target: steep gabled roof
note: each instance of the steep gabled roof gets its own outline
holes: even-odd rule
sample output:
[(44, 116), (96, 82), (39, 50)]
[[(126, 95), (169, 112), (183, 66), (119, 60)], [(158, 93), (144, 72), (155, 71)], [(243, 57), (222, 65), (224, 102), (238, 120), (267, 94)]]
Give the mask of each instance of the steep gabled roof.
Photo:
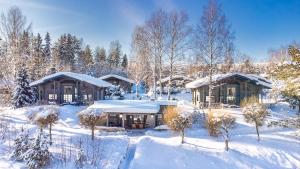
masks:
[(135, 83), (135, 81), (131, 79), (118, 75), (112, 74), (107, 74), (109, 75), (105, 75), (98, 78), (104, 80), (112, 77), (115, 78), (125, 81), (131, 83)]
[[(268, 79), (261, 77), (257, 75), (250, 74), (234, 73), (228, 73), (226, 74), (220, 74), (214, 75), (212, 79), (213, 79), (214, 82), (217, 82), (224, 79), (236, 76), (239, 77), (245, 78), (253, 82), (257, 85), (260, 85), (264, 87), (264, 88), (268, 88), (268, 89), (272, 88), (272, 83)], [(209, 77), (207, 76), (208, 77), (198, 79), (194, 81), (187, 84), (186, 83), (186, 88), (196, 88), (204, 86), (209, 84)]]
[(98, 78), (93, 77), (85, 74), (82, 74), (70, 72), (59, 72), (46, 76), (39, 80), (35, 81), (31, 83), (30, 82), (30, 86), (35, 86), (39, 84), (41, 84), (53, 79), (60, 77), (68, 77), (73, 78), (78, 80), (83, 81), (87, 83), (92, 84), (99, 87), (108, 87), (113, 86), (112, 84), (102, 80)]

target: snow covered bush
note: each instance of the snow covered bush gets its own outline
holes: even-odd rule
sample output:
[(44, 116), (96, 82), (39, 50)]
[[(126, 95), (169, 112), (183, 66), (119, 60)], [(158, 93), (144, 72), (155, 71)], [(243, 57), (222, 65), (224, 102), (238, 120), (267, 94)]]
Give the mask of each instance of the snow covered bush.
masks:
[(28, 132), (25, 132), (22, 127), (21, 133), (16, 137), (16, 139), (14, 141), (13, 151), (10, 157), (15, 160), (20, 161), (22, 161), (24, 157), (24, 155), (27, 151), (29, 148), (29, 137)]
[(249, 103), (245, 105), (243, 109), (243, 113), (245, 121), (249, 123), (253, 123), (255, 125), (256, 129), (257, 137), (258, 137), (258, 141), (260, 141), (259, 131), (259, 127), (263, 125), (265, 121), (267, 116), (269, 115), (269, 111), (261, 104), (259, 103), (255, 103), (249, 102)]
[(228, 144), (229, 140), (229, 130), (234, 127), (235, 122), (235, 118), (228, 114), (223, 114), (225, 115), (221, 116), (220, 121), (220, 126), (219, 124), (220, 129), (220, 133), (221, 133), (225, 141), (225, 149), (227, 152), (229, 148)]
[(29, 85), (28, 77), (26, 69), (23, 67), (18, 71), (16, 79), (16, 86), (14, 90), (12, 101), (12, 105), (13, 104), (15, 108), (19, 108), (30, 104), (32, 103), (33, 96), (31, 88)]
[(268, 127), (279, 126), (279, 127), (290, 128), (295, 128), (300, 129), (300, 117), (292, 117), (284, 119), (283, 119), (276, 121), (271, 121), (268, 125)]
[(92, 133), (91, 132), (92, 140), (94, 140), (94, 134), (95, 126), (103, 120), (107, 116), (99, 109), (86, 109), (78, 113), (79, 119), (80, 119), (80, 123), (85, 126), (90, 128)]
[(111, 97), (116, 96), (120, 96), (120, 97), (124, 96), (125, 93), (124, 92), (122, 88), (119, 87), (121, 86), (113, 86), (106, 88), (105, 92), (107, 96)]
[(212, 111), (208, 112), (208, 113), (206, 117), (205, 127), (206, 127), (210, 136), (212, 136), (217, 137), (220, 133), (219, 129), (220, 127), (220, 121), (218, 117), (217, 117), (213, 111)]
[(87, 158), (82, 147), (82, 142), (80, 139), (79, 144), (79, 150), (78, 150), (75, 162), (76, 167), (79, 168), (83, 168), (87, 160)]
[(181, 137), (181, 143), (184, 143), (185, 129), (191, 127), (192, 123), (192, 120), (190, 116), (184, 113), (181, 109), (174, 107), (167, 107), (164, 112), (164, 120), (165, 124), (167, 124), (173, 131), (178, 132), (180, 133)]
[(34, 120), (41, 128), (48, 127), (49, 129), (50, 140), (50, 144), (52, 144), (52, 127), (58, 120), (59, 112), (58, 108), (54, 107), (49, 107), (42, 110), (42, 111), (36, 114)]
[(29, 169), (36, 169), (41, 168), (47, 165), (49, 162), (51, 158), (51, 154), (48, 149), (49, 142), (46, 134), (45, 136), (42, 131), (39, 131), (38, 135), (37, 133), (27, 152), (25, 153), (24, 157), (26, 164)]

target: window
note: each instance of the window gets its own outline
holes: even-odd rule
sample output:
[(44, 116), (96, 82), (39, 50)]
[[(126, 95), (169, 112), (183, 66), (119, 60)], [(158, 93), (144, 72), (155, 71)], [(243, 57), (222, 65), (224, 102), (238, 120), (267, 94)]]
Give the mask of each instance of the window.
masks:
[(227, 90), (227, 102), (230, 103), (234, 103), (236, 98), (236, 88), (234, 87), (228, 87)]
[(57, 94), (49, 94), (48, 96), (48, 100), (57, 100)]
[(73, 88), (72, 86), (64, 86), (64, 95), (63, 96), (64, 102), (68, 103), (73, 102), (72, 98)]

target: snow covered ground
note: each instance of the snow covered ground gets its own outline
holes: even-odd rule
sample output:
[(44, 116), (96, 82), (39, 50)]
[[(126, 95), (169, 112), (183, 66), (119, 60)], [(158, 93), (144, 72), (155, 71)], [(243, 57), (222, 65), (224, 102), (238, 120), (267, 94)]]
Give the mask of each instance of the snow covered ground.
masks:
[[(300, 168), (300, 138), (295, 136), (295, 129), (272, 128), (264, 127), (260, 128), (262, 141), (258, 142), (256, 139), (255, 127), (246, 123), (243, 119), (240, 109), (225, 109), (230, 112), (237, 118), (237, 124), (231, 133), (229, 145), (230, 150), (227, 153), (224, 149), (224, 142), (221, 136), (217, 138), (208, 136), (207, 129), (195, 127), (187, 130), (185, 143), (180, 145), (180, 139), (177, 134), (170, 131), (148, 131), (145, 136), (139, 138), (136, 149), (135, 157), (132, 161), (130, 169), (163, 169), (167, 168), (178, 169), (193, 169), (204, 168), (211, 169), (228, 168), (232, 169), (237, 168), (261, 168), (265, 169), (284, 168)], [(278, 110), (288, 110), (285, 115), (293, 112), (284, 105), (274, 107), (270, 119), (280, 119), (280, 114), (284, 112)]]
[[(59, 107), (60, 115), (58, 123), (54, 125), (52, 133), (53, 135), (53, 140), (54, 144), (50, 147), (50, 151), (52, 152), (53, 156), (51, 164), (48, 168), (75, 168), (74, 163), (77, 153), (79, 150), (79, 142), (82, 142), (82, 147), (88, 158), (88, 163), (85, 168), (117, 169), (118, 168), (127, 151), (129, 140), (127, 136), (123, 134), (108, 135), (105, 133), (96, 133), (95, 141), (91, 141), (90, 133), (91, 131), (80, 126), (76, 113), (86, 108), (87, 107), (81, 107), (68, 105)], [(37, 129), (37, 125), (29, 123), (27, 116), (39, 111), (48, 106), (33, 106), (31, 107), (18, 109), (6, 108), (0, 108), (0, 114), (1, 124), (5, 123), (9, 125), (7, 135), (0, 142), (0, 169), (5, 169), (9, 168), (13, 169), (24, 168), (25, 164), (18, 162), (9, 160), (9, 154), (12, 150), (13, 140), (22, 127), (29, 130), (29, 132), (33, 134)], [(43, 131), (48, 132), (48, 128)]]

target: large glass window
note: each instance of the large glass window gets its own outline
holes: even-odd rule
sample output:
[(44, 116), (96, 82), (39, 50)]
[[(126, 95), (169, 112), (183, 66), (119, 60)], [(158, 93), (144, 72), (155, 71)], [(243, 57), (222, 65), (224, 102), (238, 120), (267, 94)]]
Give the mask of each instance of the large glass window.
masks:
[(230, 105), (231, 104), (235, 103), (236, 97), (236, 88), (234, 87), (228, 87), (227, 90), (227, 101)]
[(64, 97), (63, 95), (64, 102), (69, 103), (73, 101), (72, 99), (72, 95), (73, 91), (72, 92), (73, 87), (71, 86), (64, 86)]

